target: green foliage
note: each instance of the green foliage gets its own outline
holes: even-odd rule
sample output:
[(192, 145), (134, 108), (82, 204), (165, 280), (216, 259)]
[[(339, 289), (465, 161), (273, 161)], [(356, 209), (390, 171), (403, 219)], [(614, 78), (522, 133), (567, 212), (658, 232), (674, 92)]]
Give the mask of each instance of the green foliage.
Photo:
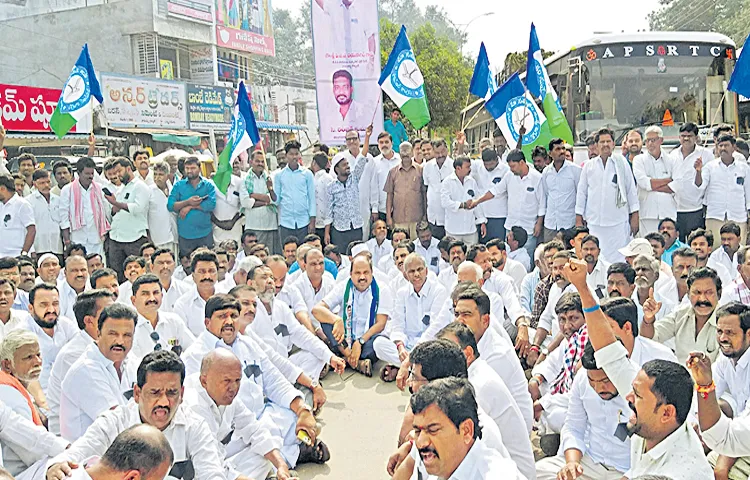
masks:
[(660, 0), (660, 7), (648, 16), (651, 30), (670, 31), (713, 31), (725, 34), (734, 40), (738, 47), (741, 47), (750, 29), (750, 0)]
[[(439, 34), (430, 22), (407, 31), (416, 59), (424, 78), (425, 88), (432, 120), (428, 126), (430, 130), (437, 129), (456, 130), (459, 126), (461, 118), (458, 114), (465, 105), (469, 82), (473, 71), (473, 63), (462, 56), (456, 43), (447, 36)], [(385, 18), (380, 19), (381, 62), (384, 67), (393, 47), (401, 25), (396, 24)], [(392, 105), (387, 102), (385, 106), (386, 113)]]
[[(500, 84), (506, 80), (514, 73), (521, 73), (525, 72), (527, 63), (527, 51), (526, 50), (519, 52), (512, 52), (507, 54), (505, 59), (503, 68), (500, 74)], [(541, 50), (543, 60), (555, 54), (554, 52)]]

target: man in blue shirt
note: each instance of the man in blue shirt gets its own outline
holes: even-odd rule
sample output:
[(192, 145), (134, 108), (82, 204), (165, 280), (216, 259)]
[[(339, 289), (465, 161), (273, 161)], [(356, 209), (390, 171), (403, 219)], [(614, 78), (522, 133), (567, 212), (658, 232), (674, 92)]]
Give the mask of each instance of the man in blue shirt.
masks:
[(279, 218), (280, 238), (291, 236), (302, 238), (309, 233), (315, 233), (316, 207), (316, 194), (314, 180), (314, 176), (310, 170), (301, 167), (300, 143), (293, 140), (286, 143), (284, 150), (287, 164), (275, 177), (277, 201), (279, 212)]
[(401, 110), (397, 107), (391, 111), (390, 120), (385, 122), (384, 126), (384, 130), (390, 134), (392, 138), (393, 151), (399, 154), (400, 143), (408, 141), (408, 136), (405, 128), (403, 124), (400, 120), (401, 114)]
[(665, 238), (665, 247), (661, 259), (670, 266), (672, 265), (672, 253), (682, 247), (687, 247), (689, 246), (679, 240), (679, 235), (680, 233), (677, 229), (675, 220), (669, 218), (665, 218), (660, 221), (658, 227), (659, 233)]
[(177, 182), (170, 193), (167, 204), (168, 210), (178, 214), (177, 224), (180, 257), (187, 256), (198, 247), (203, 246), (210, 248), (214, 247), (211, 217), (211, 213), (216, 207), (215, 189), (213, 184), (201, 176), (200, 164), (197, 157), (186, 157), (184, 164), (185, 177)]

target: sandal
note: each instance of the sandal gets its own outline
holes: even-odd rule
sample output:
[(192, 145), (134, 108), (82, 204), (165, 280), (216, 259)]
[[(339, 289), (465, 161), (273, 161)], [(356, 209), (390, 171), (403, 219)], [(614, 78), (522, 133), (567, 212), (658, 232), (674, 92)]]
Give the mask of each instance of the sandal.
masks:
[(397, 377), (399, 369), (397, 367), (390, 365), (386, 365), (381, 369), (380, 374), (380, 379), (385, 383), (391, 383), (395, 381)]
[(297, 462), (298, 464), (305, 463), (310, 463), (323, 464), (330, 460), (330, 452), (326, 444), (319, 440), (314, 446), (310, 446), (303, 444), (300, 445), (300, 454)]
[(330, 372), (331, 368), (329, 364), (325, 364), (319, 376), (319, 381), (323, 380), (328, 374)]
[(365, 360), (360, 360), (357, 365), (356, 370), (361, 373), (367, 377), (372, 377), (372, 364), (371, 360), (367, 359)]

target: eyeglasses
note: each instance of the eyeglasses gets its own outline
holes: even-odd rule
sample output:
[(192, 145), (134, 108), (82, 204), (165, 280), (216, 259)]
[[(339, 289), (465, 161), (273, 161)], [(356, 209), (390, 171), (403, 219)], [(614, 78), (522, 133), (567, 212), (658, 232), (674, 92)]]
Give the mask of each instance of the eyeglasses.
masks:
[[(159, 342), (160, 338), (158, 332), (154, 331), (150, 333), (150, 337), (155, 343), (154, 347), (154, 351), (158, 351), (162, 350), (162, 344)], [(170, 350), (179, 356), (182, 352), (182, 347), (178, 343), (178, 339), (174, 339), (175, 344), (171, 346)]]
[(347, 137), (344, 139), (348, 142), (350, 142), (358, 140), (358, 137)]

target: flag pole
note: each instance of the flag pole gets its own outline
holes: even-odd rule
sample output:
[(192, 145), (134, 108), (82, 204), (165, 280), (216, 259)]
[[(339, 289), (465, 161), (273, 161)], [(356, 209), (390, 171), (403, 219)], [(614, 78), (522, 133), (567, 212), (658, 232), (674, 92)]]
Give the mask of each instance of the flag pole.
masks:
[(382, 91), (380, 91), (378, 97), (376, 104), (371, 120), (370, 125), (372, 125), (374, 121), (375, 116), (376, 116), (379, 105), (382, 98)]
[(469, 126), (471, 123), (478, 115), (481, 111), (481, 110), (484, 105), (484, 102), (483, 104), (479, 106), (479, 107), (472, 117), (468, 120), (464, 125), (462, 120), (462, 125), (461, 132), (464, 132), (465, 128)]
[[(465, 123), (464, 123), (466, 115), (466, 108), (468, 107), (471, 93), (467, 91), (467, 93), (464, 110), (462, 114), (461, 127), (461, 132), (464, 132), (465, 127)], [(473, 116), (472, 119), (473, 121)]]
[(720, 101), (718, 105), (719, 105), (714, 114), (709, 128), (709, 133), (705, 139), (702, 145), (704, 149), (709, 139), (711, 136), (711, 130), (713, 130), (717, 117), (722, 107), (724, 102), (727, 95), (728, 89), (725, 89)]

